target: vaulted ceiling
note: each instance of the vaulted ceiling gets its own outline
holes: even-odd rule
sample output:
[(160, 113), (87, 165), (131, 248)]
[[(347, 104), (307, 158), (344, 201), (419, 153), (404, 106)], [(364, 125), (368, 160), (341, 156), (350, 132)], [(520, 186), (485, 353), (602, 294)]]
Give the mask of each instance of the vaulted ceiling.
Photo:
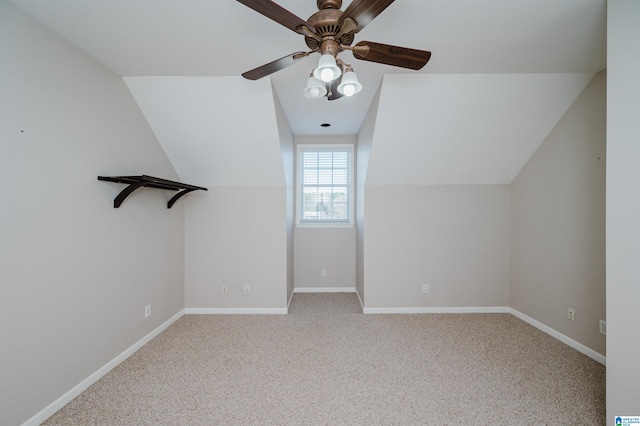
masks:
[[(365, 88), (352, 98), (310, 100), (301, 95), (307, 78), (319, 58), (315, 54), (288, 68), (258, 81), (243, 80), (240, 73), (294, 52), (307, 50), (303, 37), (233, 0), (64, 0), (11, 0), (14, 4), (123, 77), (181, 177), (188, 170), (203, 170), (197, 182), (217, 182), (221, 177), (211, 175), (212, 164), (223, 167), (219, 154), (237, 155), (242, 149), (261, 149), (253, 141), (263, 138), (278, 139), (272, 104), (279, 101), (295, 135), (357, 134), (376, 92), (382, 86), (376, 124), (377, 142), (377, 152), (397, 174), (397, 183), (508, 183), (596, 72), (606, 67), (606, 0), (397, 0), (356, 36), (356, 42), (366, 40), (432, 51), (431, 61), (419, 72), (356, 60), (350, 52), (341, 52), (340, 57), (353, 66)], [(279, 4), (304, 20), (317, 10), (314, 0), (278, 0)], [(430, 171), (414, 177), (403, 164), (421, 158)], [(402, 138), (402, 154), (393, 139)], [(331, 128), (319, 127), (324, 122), (331, 123)], [(351, 2), (344, 0), (343, 9)]]

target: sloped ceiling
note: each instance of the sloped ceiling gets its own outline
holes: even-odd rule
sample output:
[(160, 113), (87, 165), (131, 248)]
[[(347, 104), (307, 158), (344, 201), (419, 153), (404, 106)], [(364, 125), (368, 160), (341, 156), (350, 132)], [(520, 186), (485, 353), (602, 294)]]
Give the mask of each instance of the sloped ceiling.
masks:
[[(371, 177), (375, 182), (385, 168), (405, 172), (398, 175), (397, 182), (502, 182), (509, 179), (560, 117), (579, 82), (606, 66), (606, 0), (397, 0), (355, 37), (356, 41), (367, 40), (433, 51), (432, 60), (419, 72), (356, 60), (348, 51), (340, 55), (345, 62), (352, 64), (365, 88), (358, 95), (332, 102), (305, 99), (301, 93), (311, 69), (315, 67), (317, 54), (256, 83), (239, 78), (242, 72), (297, 51), (307, 50), (302, 37), (233, 0), (64, 0), (9, 0), (124, 78), (182, 179), (193, 177), (195, 182), (251, 182), (235, 158), (240, 154), (274, 148), (275, 117), (272, 97), (265, 86), (272, 84), (294, 135), (357, 135), (378, 88), (383, 85), (373, 150)], [(277, 0), (278, 4), (305, 19), (316, 11), (315, 0)], [(534, 105), (506, 106), (511, 96), (505, 87), (524, 98), (532, 97)], [(489, 131), (478, 117), (500, 121), (499, 130)], [(400, 140), (402, 149), (416, 155), (388, 157)], [(566, 81), (572, 89), (555, 91), (558, 81)], [(547, 110), (536, 119), (533, 113), (543, 104)], [(265, 182), (275, 179), (271, 171), (265, 171)], [(547, 78), (536, 79), (532, 74), (553, 74)], [(427, 129), (437, 134), (438, 138), (426, 138)], [(324, 121), (333, 124), (330, 128), (319, 127)], [(263, 157), (269, 161), (277, 155), (271, 153)], [(489, 159), (503, 157), (501, 165)], [(430, 171), (416, 171), (427, 164)], [(342, 10), (352, 2), (344, 0)], [(565, 80), (557, 74), (571, 74)], [(513, 135), (528, 135), (516, 140)]]
[(272, 88), (268, 80), (256, 83), (233, 77), (126, 77), (125, 81), (179, 175), (185, 181), (225, 186), (280, 185), (285, 184)]
[(589, 74), (551, 74), (411, 75), (387, 75), (384, 80), (372, 144), (372, 150), (367, 177), (367, 184), (418, 184), (427, 185), (450, 184), (509, 184), (593, 76)]

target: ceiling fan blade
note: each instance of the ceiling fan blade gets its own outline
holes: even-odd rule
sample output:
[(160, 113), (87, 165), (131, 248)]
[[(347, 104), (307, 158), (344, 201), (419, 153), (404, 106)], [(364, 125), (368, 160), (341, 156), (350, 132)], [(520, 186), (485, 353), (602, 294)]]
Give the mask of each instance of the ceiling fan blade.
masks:
[(327, 84), (328, 95), (327, 98), (330, 101), (339, 99), (344, 96), (344, 95), (340, 93), (337, 89), (342, 80), (342, 74), (340, 77)]
[[(353, 54), (357, 59), (378, 63), (416, 70), (421, 69), (429, 60), (432, 52), (420, 50), (383, 44), (366, 41), (362, 41), (356, 44)], [(368, 51), (365, 49), (356, 49), (359, 47), (369, 47)]]
[(358, 25), (355, 32), (358, 32), (368, 24), (393, 2), (395, 0), (353, 0), (341, 16), (339, 23), (341, 27), (346, 19), (350, 18), (356, 21)]
[(250, 80), (256, 80), (276, 72), (292, 65), (307, 56), (313, 52), (296, 52), (289, 55), (246, 72), (242, 74), (243, 77)]
[(280, 24), (290, 29), (295, 32), (305, 35), (302, 28), (307, 27), (314, 35), (316, 31), (314, 27), (302, 19), (270, 0), (236, 0), (239, 2)]

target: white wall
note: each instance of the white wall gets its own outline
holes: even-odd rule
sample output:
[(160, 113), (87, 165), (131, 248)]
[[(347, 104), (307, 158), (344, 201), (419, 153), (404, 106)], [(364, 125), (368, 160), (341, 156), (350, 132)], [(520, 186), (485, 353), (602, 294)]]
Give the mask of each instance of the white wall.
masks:
[(275, 109), (281, 148), (282, 160), (284, 171), (286, 187), (286, 219), (287, 241), (287, 300), (290, 300), (294, 289), (294, 242), (293, 238), (295, 215), (294, 202), (295, 196), (294, 192), (295, 182), (294, 163), (295, 165), (294, 141), (294, 137), (287, 119), (280, 102), (274, 90), (273, 91)]
[[(296, 288), (355, 287), (355, 228), (296, 228), (294, 247), (295, 252), (294, 265), (294, 279)], [(326, 269), (326, 276), (321, 276), (321, 269)]]
[[(286, 308), (287, 294), (293, 287), (292, 189), (293, 179), (293, 135), (268, 78), (255, 82), (238, 77), (128, 77), (126, 81), (160, 142), (169, 154), (180, 176), (197, 184), (209, 187), (208, 197), (196, 201), (186, 209), (185, 264), (185, 292), (186, 308), (219, 309), (276, 309), (280, 312)], [(251, 285), (250, 295), (243, 295), (243, 285)], [(227, 286), (228, 292), (223, 295), (222, 286)]]
[[(356, 232), (355, 227), (349, 228), (304, 228), (296, 227), (294, 231), (294, 282), (296, 288), (312, 288), (343, 287), (354, 288), (356, 284)], [(295, 144), (351, 144), (356, 145), (356, 136), (295, 136)], [(321, 276), (321, 269), (326, 269), (326, 276)]]
[[(261, 89), (255, 101), (262, 107), (260, 121), (249, 126), (237, 126), (247, 118), (241, 108), (220, 108), (219, 97), (212, 96), (213, 92), (201, 92), (207, 102), (217, 103), (217, 123), (221, 124), (220, 134), (213, 132), (214, 139), (207, 151), (210, 167), (237, 165), (224, 173), (207, 171), (199, 174), (209, 186), (209, 197), (199, 199), (186, 207), (185, 244), (185, 303), (187, 310), (202, 309), (206, 312), (232, 312), (238, 309), (248, 312), (285, 312), (289, 295), (293, 287), (293, 216), (291, 203), (293, 178), (293, 137), (279, 102), (270, 86), (268, 91)], [(171, 127), (209, 127), (209, 121), (206, 117), (191, 118), (185, 117), (184, 121), (178, 118)], [(219, 83), (212, 81), (197, 81), (200, 86), (214, 87)], [(244, 87), (244, 83), (234, 79), (228, 83)], [(169, 133), (163, 131), (167, 144), (171, 144)], [(244, 285), (250, 285), (250, 294), (244, 294)], [(234, 128), (233, 140), (228, 137)], [(223, 294), (223, 286), (228, 289)], [(185, 103), (191, 99), (186, 96)]]
[[(513, 182), (511, 186), (511, 306), (523, 313), (605, 356), (605, 336), (599, 333), (599, 319), (606, 320), (605, 301), (605, 233), (606, 73), (597, 74), (553, 129)], [(569, 307), (576, 310), (576, 321), (570, 321), (566, 315)]]
[[(367, 186), (365, 187), (366, 229), (364, 244), (365, 308), (426, 307), (503, 307), (508, 305), (509, 269), (509, 194), (507, 185), (447, 186)], [(422, 294), (423, 283), (430, 284), (430, 293)]]
[(365, 186), (376, 122), (378, 107), (380, 99), (381, 87), (377, 90), (357, 136), (356, 187), (356, 289), (362, 303), (365, 303), (365, 287), (364, 264), (365, 254), (364, 249), (365, 227)]
[(640, 165), (640, 96), (640, 25), (640, 2), (633, 0), (608, 0), (607, 132), (607, 214), (606, 225), (607, 263), (607, 422), (613, 422), (614, 416), (625, 415), (640, 416), (640, 364), (637, 359), (640, 351), (638, 304), (640, 300), (640, 200), (639, 195)]
[[(191, 193), (168, 211), (165, 204), (172, 194), (160, 190), (142, 189), (135, 192), (116, 210), (112, 200), (126, 186), (97, 180), (98, 175), (147, 174), (177, 180), (177, 176), (121, 78), (4, 0), (0, 0), (0, 191), (2, 198), (0, 212), (0, 358), (0, 425), (15, 425), (26, 421), (181, 310), (183, 306), (184, 240), (184, 205), (207, 193)], [(152, 304), (152, 317), (144, 319), (144, 306)]]
[[(185, 279), (185, 303), (187, 308), (286, 308), (287, 282), (287, 258), (286, 189), (282, 187), (239, 186), (235, 187), (210, 186), (207, 196), (192, 200), (186, 208), (185, 245), (186, 270)], [(248, 296), (243, 293), (244, 284), (252, 286)], [(228, 294), (222, 294), (222, 286), (228, 286)]]

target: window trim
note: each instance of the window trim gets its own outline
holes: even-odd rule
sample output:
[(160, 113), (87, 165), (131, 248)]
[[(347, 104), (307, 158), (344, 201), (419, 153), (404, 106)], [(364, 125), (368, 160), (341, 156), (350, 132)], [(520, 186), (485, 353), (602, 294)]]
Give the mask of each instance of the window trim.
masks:
[[(303, 228), (353, 228), (355, 224), (355, 167), (354, 144), (298, 144), (296, 148), (296, 176), (295, 183), (296, 187), (295, 202), (295, 213), (296, 217), (295, 221), (296, 227)], [(333, 152), (337, 151), (348, 152), (349, 156), (348, 187), (349, 216), (348, 220), (341, 221), (333, 220), (302, 220), (302, 166), (301, 156), (303, 152), (323, 152)]]

